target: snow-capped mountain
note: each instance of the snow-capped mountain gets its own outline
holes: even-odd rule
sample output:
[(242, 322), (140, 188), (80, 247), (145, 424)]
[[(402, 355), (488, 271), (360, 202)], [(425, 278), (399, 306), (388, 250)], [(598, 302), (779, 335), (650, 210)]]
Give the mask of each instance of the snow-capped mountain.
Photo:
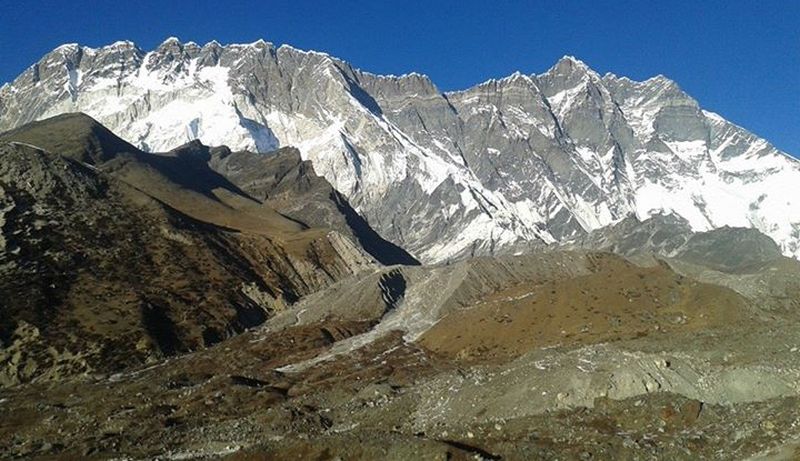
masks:
[(285, 145), (295, 145), (316, 170), (342, 192), (379, 233), (429, 263), (466, 255), (510, 251), (534, 241), (564, 241), (635, 214), (640, 220), (655, 214), (674, 213), (688, 220), (695, 231), (727, 226), (754, 227), (773, 238), (785, 254), (800, 258), (800, 163), (749, 132), (702, 108), (673, 82), (661, 75), (640, 83), (610, 74), (600, 76), (576, 58), (565, 57), (542, 75), (515, 74), (458, 92), (440, 92), (428, 77), (414, 73), (401, 76), (375, 76), (328, 55), (263, 42), (232, 45), (183, 43), (172, 37), (148, 53), (127, 41), (96, 49), (70, 44), (53, 50), (0, 90), (0, 131), (63, 112), (84, 111), (141, 149), (162, 152), (196, 138), (204, 143), (266, 152)]

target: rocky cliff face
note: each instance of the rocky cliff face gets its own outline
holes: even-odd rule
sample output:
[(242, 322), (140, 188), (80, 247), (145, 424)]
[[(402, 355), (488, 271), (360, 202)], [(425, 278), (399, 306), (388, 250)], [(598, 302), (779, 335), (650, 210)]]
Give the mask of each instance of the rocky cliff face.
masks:
[(540, 75), (514, 74), (504, 79), (487, 81), (465, 91), (442, 93), (425, 75), (379, 76), (364, 72), (328, 55), (260, 41), (244, 45), (198, 44), (169, 39), (149, 53), (126, 41), (95, 49), (73, 45), (60, 46), (0, 90), (0, 130), (66, 111), (85, 111), (141, 149), (159, 152), (198, 138), (207, 145), (228, 145), (234, 150), (270, 151), (282, 146), (295, 146), (319, 175), (324, 176), (383, 237), (404, 248), (424, 262), (443, 261), (467, 255), (508, 252), (527, 242), (567, 241), (635, 214), (641, 220), (655, 214), (672, 213), (685, 218), (696, 232), (727, 226), (753, 227), (772, 237), (785, 255), (800, 257), (800, 164), (756, 136), (703, 109), (674, 83), (661, 75), (640, 83), (610, 74), (601, 76), (575, 58), (566, 57)]

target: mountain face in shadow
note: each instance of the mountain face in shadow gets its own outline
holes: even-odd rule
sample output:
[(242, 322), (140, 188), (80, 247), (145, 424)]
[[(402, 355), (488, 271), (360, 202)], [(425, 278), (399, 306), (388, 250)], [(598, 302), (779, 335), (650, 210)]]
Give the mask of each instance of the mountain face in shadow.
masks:
[(95, 370), (112, 372), (157, 357), (182, 353), (210, 345), (262, 323), (275, 311), (326, 285), (375, 266), (370, 257), (348, 238), (331, 229), (310, 228), (248, 195), (207, 165), (206, 147), (192, 145), (164, 154), (148, 154), (133, 148), (87, 116), (73, 113), (40, 122), (0, 135), (0, 286), (0, 341), (24, 359), (0, 363), (0, 380), (5, 384), (60, 377)]
[(316, 174), (311, 162), (302, 160), (299, 151), (294, 148), (283, 148), (269, 154), (260, 154), (246, 151), (232, 152), (228, 148), (211, 149), (209, 164), (212, 168), (254, 197), (271, 206), (283, 214), (309, 226), (332, 228), (350, 237), (379, 262), (385, 265), (414, 265), (420, 263), (402, 248), (382, 238), (350, 204), (344, 196), (337, 191), (323, 178)]

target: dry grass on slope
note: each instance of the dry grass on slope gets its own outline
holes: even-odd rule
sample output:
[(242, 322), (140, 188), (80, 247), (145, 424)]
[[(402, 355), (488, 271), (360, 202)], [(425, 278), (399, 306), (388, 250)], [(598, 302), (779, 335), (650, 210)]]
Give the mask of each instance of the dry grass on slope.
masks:
[(718, 286), (697, 282), (679, 275), (662, 265), (651, 267), (638, 267), (614, 255), (597, 254), (594, 258), (594, 268), (591, 274), (572, 278), (551, 280), (538, 285), (522, 284), (495, 292), (469, 308), (451, 313), (440, 321), (420, 338), (419, 343), (426, 348), (464, 362), (492, 362), (515, 358), (535, 348), (555, 346), (577, 346), (682, 331), (694, 331), (741, 322), (745, 314), (745, 300), (731, 290)]

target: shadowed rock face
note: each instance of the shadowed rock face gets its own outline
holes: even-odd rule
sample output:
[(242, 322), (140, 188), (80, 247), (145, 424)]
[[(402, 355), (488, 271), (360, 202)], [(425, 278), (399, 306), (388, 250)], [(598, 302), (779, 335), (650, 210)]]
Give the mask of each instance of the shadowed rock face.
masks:
[(728, 226), (755, 228), (773, 238), (785, 256), (800, 255), (800, 202), (796, 201), (800, 165), (756, 136), (703, 109), (675, 83), (660, 75), (639, 83), (611, 74), (601, 76), (576, 58), (565, 57), (541, 75), (514, 74), (499, 80), (491, 80), (462, 91), (442, 93), (429, 78), (421, 75), (381, 76), (364, 72), (328, 55), (260, 41), (246, 45), (195, 44), (169, 40), (148, 53), (127, 41), (97, 49), (68, 45), (55, 49), (0, 91), (0, 130), (59, 113), (81, 111), (92, 115), (140, 149), (161, 152), (197, 138), (207, 145), (228, 145), (234, 150), (265, 152), (293, 145), (381, 236), (424, 262), (441, 262), (465, 256), (512, 252), (529, 241), (566, 241), (634, 214), (640, 219), (664, 213), (680, 214), (696, 232)]
[(349, 237), (380, 263), (386, 265), (403, 264), (408, 266), (420, 263), (400, 247), (382, 238), (350, 205), (346, 198), (332, 187), (324, 178), (317, 176), (310, 161), (303, 161), (298, 150), (293, 148), (284, 148), (267, 155), (243, 151), (235, 153), (226, 148), (211, 149), (209, 165), (252, 196), (291, 218), (310, 226), (334, 229)]
[(593, 232), (582, 238), (570, 243), (566, 247), (609, 251), (633, 258), (650, 255), (676, 259), (712, 270), (730, 273), (746, 273), (758, 271), (783, 259), (780, 249), (772, 239), (754, 229), (725, 227), (705, 232), (693, 233), (688, 222), (681, 218), (673, 215), (659, 215), (642, 222), (631, 216), (616, 224)]
[(0, 358), (3, 385), (38, 379), (55, 379), (93, 371), (112, 372), (158, 357), (183, 353), (210, 345), (264, 322), (273, 312), (334, 281), (373, 266), (368, 256), (346, 238), (328, 229), (311, 229), (256, 201), (211, 168), (189, 148), (162, 155), (148, 154), (132, 147), (86, 116), (69, 114), (0, 136), (0, 232), (3, 246), (0, 255), (0, 342), (21, 354)]
[(771, 238), (753, 229), (746, 229), (725, 227), (707, 232), (694, 234), (687, 243), (686, 247), (680, 254), (680, 258), (686, 261), (720, 271), (736, 273), (757, 270), (782, 258), (780, 249)]

